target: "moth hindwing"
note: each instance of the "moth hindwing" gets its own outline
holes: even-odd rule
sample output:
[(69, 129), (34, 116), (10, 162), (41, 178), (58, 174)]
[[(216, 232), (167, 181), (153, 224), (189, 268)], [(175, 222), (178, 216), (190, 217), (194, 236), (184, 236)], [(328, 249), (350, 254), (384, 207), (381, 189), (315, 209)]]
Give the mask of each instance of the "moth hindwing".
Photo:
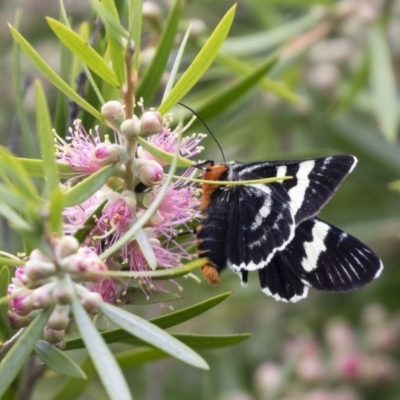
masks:
[[(242, 284), (246, 285), (249, 271), (258, 270), (262, 291), (281, 301), (296, 301), (307, 296), (308, 287), (314, 287), (321, 290), (346, 291), (360, 287), (377, 277), (382, 269), (382, 263), (370, 249), (355, 238), (314, 217), (334, 194), (344, 179), (353, 169), (358, 161), (353, 155), (339, 155), (330, 157), (301, 160), (261, 162), (247, 164), (231, 162), (208, 166), (201, 179), (228, 182), (223, 187), (204, 182), (201, 206), (203, 217), (197, 233), (198, 256), (208, 258), (203, 272), (209, 282), (214, 284), (219, 282), (221, 272), (227, 266), (241, 277)], [(292, 177), (267, 184), (230, 185), (229, 182), (272, 178)]]

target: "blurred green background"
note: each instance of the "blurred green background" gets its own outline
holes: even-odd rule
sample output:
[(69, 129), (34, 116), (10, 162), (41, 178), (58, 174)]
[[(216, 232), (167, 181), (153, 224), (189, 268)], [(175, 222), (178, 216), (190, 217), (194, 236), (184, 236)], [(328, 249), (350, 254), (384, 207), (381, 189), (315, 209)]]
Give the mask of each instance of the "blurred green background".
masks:
[[(252, 338), (236, 347), (203, 354), (211, 367), (211, 372), (200, 372), (173, 360), (158, 361), (148, 366), (125, 371), (136, 398), (149, 400), (180, 399), (256, 400), (261, 399), (355, 399), (400, 399), (399, 353), (400, 341), (400, 265), (400, 192), (389, 188), (389, 184), (400, 178), (399, 116), (400, 18), (400, 0), (386, 1), (239, 0), (235, 20), (219, 59), (184, 101), (202, 115), (222, 146), (227, 160), (249, 161), (297, 158), (346, 153), (354, 154), (359, 160), (359, 164), (321, 214), (322, 218), (363, 240), (381, 257), (385, 265), (384, 273), (377, 281), (359, 291), (347, 294), (321, 293), (311, 289), (307, 299), (297, 304), (278, 303), (260, 293), (256, 275), (251, 279), (247, 289), (241, 288), (237, 277), (228, 272), (224, 273), (221, 285), (215, 288), (189, 279), (181, 279), (183, 300), (170, 304), (176, 309), (226, 291), (236, 292), (216, 308), (181, 327), (181, 331), (197, 333), (253, 333)], [(17, 8), (22, 12), (21, 32), (54, 69), (60, 70), (60, 47), (44, 20), (45, 15), (57, 18), (59, 11), (58, 2), (32, 0), (28, 1), (0, 2), (0, 141), (18, 154), (23, 154), (15, 111), (13, 80), (12, 40), (6, 24), (14, 21)], [(209, 100), (238, 79), (231, 56), (253, 68), (274, 53), (281, 57), (268, 77), (280, 82), (300, 97), (289, 102), (273, 93), (261, 82), (226, 108), (201, 111)], [(185, 63), (190, 62), (203, 41), (234, 2), (222, 1), (185, 1), (180, 32), (184, 32), (190, 22), (194, 23)], [(168, 1), (147, 2), (143, 38), (143, 66), (152, 52), (170, 5)], [(31, 81), (40, 75), (29, 62), (23, 61), (25, 106), (33, 115), (34, 101)], [(86, 18), (92, 24), (94, 19), (86, 2), (72, 0), (64, 2), (75, 26)], [(222, 161), (222, 157), (211, 138), (206, 138), (202, 157)], [(59, 378), (50, 375), (40, 382), (36, 398), (43, 399)], [(106, 398), (101, 386), (93, 382), (83, 399)], [(156, 306), (133, 309), (147, 317), (159, 315), (169, 310)], [(56, 90), (44, 81), (50, 105), (56, 94)], [(312, 355), (314, 362), (311, 377), (305, 373), (311, 364), (299, 362)], [(344, 342), (339, 353), (330, 338), (330, 333)], [(385, 361), (378, 374), (372, 366), (365, 372), (366, 364), (377, 365), (377, 360)], [(349, 363), (337, 361), (338, 355), (349, 356)], [(150, 105), (156, 107), (161, 98), (162, 90)], [(298, 343), (297, 350), (286, 352), (291, 343)], [(2, 248), (13, 247), (4, 237)], [(203, 126), (195, 124), (195, 131), (206, 131)], [(387, 338), (378, 343), (376, 336)]]

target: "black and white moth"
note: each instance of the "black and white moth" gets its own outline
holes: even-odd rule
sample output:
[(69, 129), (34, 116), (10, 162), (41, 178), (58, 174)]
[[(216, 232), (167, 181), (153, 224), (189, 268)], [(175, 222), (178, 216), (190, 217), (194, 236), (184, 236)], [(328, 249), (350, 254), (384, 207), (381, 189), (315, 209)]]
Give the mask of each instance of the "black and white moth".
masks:
[[(357, 159), (349, 154), (322, 158), (299, 160), (246, 163), (230, 162), (214, 165), (210, 163), (205, 166), (202, 179), (212, 181), (226, 181), (226, 185), (221, 186), (203, 182), (201, 204), (202, 220), (197, 230), (197, 252), (200, 257), (207, 257), (207, 264), (203, 268), (203, 273), (210, 284), (217, 284), (220, 279), (220, 274), (227, 266), (241, 277), (242, 286), (247, 284), (249, 271), (258, 271), (262, 291), (277, 300), (295, 302), (306, 297), (309, 287), (327, 291), (344, 292), (361, 287), (379, 276), (383, 268), (381, 260), (365, 245), (356, 238), (317, 218), (317, 214), (333, 195), (344, 179), (355, 167)], [(293, 178), (265, 184), (230, 185), (229, 182), (275, 177), (280, 178), (289, 176)]]

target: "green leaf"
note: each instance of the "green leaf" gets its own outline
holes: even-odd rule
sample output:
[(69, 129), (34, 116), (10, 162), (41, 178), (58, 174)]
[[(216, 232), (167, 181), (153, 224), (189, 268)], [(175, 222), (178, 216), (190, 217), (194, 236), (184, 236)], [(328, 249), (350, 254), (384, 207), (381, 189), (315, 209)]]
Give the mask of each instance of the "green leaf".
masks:
[(199, 80), (202, 77), (216, 57), (220, 48), (226, 37), (233, 21), (236, 5), (234, 5), (225, 15), (189, 67), (188, 67), (159, 108), (159, 113), (164, 114), (167, 112), (179, 101), (184, 97)]
[(175, 0), (174, 4), (172, 7), (162, 33), (158, 41), (157, 48), (151, 64), (147, 68), (139, 81), (136, 92), (136, 97), (144, 99), (145, 104), (150, 104), (158, 88), (158, 84), (160, 81), (166, 66), (174, 44), (174, 40), (178, 29), (178, 25), (180, 16), (181, 2), (180, 0)]
[(123, 27), (120, 23), (117, 18), (114, 17), (100, 1), (96, 0), (90, 0), (90, 4), (95, 11), (95, 13), (99, 16), (107, 30), (111, 33), (116, 41), (120, 41), (122, 37), (123, 38), (128, 39), (129, 36), (127, 31)]
[(383, 134), (389, 142), (393, 142), (396, 140), (399, 121), (399, 105), (397, 95), (396, 83), (390, 53), (389, 47), (387, 43), (383, 27), (376, 23), (372, 29), (370, 41), (371, 63), (371, 82), (374, 105), (373, 109)]
[(112, 353), (82, 306), (78, 298), (74, 297), (72, 300), (72, 310), (76, 324), (80, 333), (86, 348), (96, 369), (108, 395), (113, 400), (125, 400), (132, 399), (128, 386), (121, 371), (114, 358)]
[[(258, 86), (269, 92), (270, 92), (282, 98), (283, 99), (296, 104), (301, 104), (304, 102), (302, 98), (295, 93), (290, 90), (284, 83), (277, 81), (271, 79), (267, 77), (263, 77), (262, 79), (258, 81)], [(242, 75), (250, 74), (255, 70), (249, 63), (244, 62), (239, 59), (229, 55), (223, 54), (219, 54), (216, 60), (221, 64), (231, 70)]]
[(76, 102), (81, 107), (100, 121), (105, 121), (101, 114), (84, 99), (80, 96), (58, 75), (51, 68), (40, 56), (26, 40), (22, 35), (9, 24), (9, 28), (16, 42), (20, 45), (22, 49), (37, 69), (57, 88), (72, 100)]
[(241, 57), (258, 54), (263, 54), (295, 37), (306, 30), (314, 27), (315, 25), (322, 17), (314, 13), (310, 13), (307, 15), (297, 19), (292, 22), (286, 23), (272, 30), (266, 31), (262, 31), (259, 33), (236, 37), (231, 38), (227, 38), (222, 47), (222, 52)]
[(81, 203), (87, 199), (103, 186), (106, 182), (108, 178), (114, 174), (117, 170), (118, 166), (114, 164), (105, 167), (86, 178), (80, 182), (64, 194), (64, 207), (69, 207), (77, 205)]
[[(0, 264), (5, 265), (12, 266), (23, 265), (24, 263), (24, 261), (20, 260), (17, 258), (10, 257), (0, 256)], [(1, 299), (1, 295), (0, 297)]]
[(63, 214), (62, 214), (64, 202), (64, 194), (60, 187), (56, 187), (53, 191), (50, 196), (50, 227), (52, 232), (57, 233), (60, 237), (62, 236)]
[(15, 228), (16, 229), (24, 231), (31, 231), (31, 227), (29, 223), (24, 219), (8, 205), (0, 202), (0, 215), (1, 215), (8, 221), (9, 225)]
[[(22, 84), (23, 80), (21, 68), (21, 53), (20, 48), (15, 41), (13, 44), (13, 59), (12, 63), (13, 69), (13, 78), (14, 98), (17, 116), (22, 136), (22, 139), (26, 153), (30, 157), (34, 157), (36, 155), (36, 148), (35, 137), (32, 132), (28, 115), (24, 102), (26, 87), (24, 88)], [(21, 13), (19, 9), (16, 14), (15, 25), (19, 28), (21, 17)]]
[(121, 296), (119, 300), (119, 304), (124, 305), (128, 304), (139, 305), (144, 305), (158, 303), (163, 303), (178, 300), (183, 297), (171, 292), (167, 292), (159, 291), (152, 290), (150, 295), (146, 294), (141, 288), (137, 287), (128, 287)]
[(134, 0), (129, 2), (129, 40), (132, 40), (135, 45), (135, 52), (133, 62), (133, 70), (138, 72), (141, 49), (140, 45), (141, 43), (142, 21), (142, 12), (143, 4), (142, 0)]
[(132, 335), (153, 346), (182, 361), (197, 368), (208, 370), (210, 366), (196, 353), (191, 349), (171, 336), (166, 332), (155, 325), (131, 313), (104, 302), (99, 305), (99, 311), (112, 322), (128, 332)]
[[(174, 157), (173, 153), (166, 152), (160, 148), (155, 146), (150, 143), (145, 139), (141, 137), (137, 137), (138, 143), (147, 151), (155, 157), (160, 160), (170, 165)], [(194, 162), (188, 158), (178, 157), (177, 167), (188, 167), (192, 166)]]
[(58, 188), (60, 182), (58, 174), (58, 170), (55, 157), (54, 138), (52, 131), (52, 124), (48, 106), (40, 80), (35, 80), (35, 100), (36, 114), (37, 132), (40, 145), (41, 154), (44, 164), (44, 173), (46, 180), (45, 199), (48, 199), (51, 192), (56, 188)]
[(86, 388), (90, 383), (96, 375), (96, 370), (89, 356), (81, 365), (80, 367), (83, 372), (88, 379), (84, 380), (79, 378), (68, 378), (64, 381), (62, 385), (57, 387), (58, 391), (48, 400), (55, 400), (76, 399), (80, 398), (84, 392)]
[(205, 120), (210, 119), (220, 113), (239, 98), (245, 93), (257, 84), (257, 83), (274, 65), (277, 59), (268, 59), (259, 66), (255, 68), (248, 74), (241, 78), (240, 80), (233, 84), (228, 86), (226, 89), (221, 91), (217, 94), (213, 94), (210, 98), (205, 101), (205, 105), (199, 108), (197, 112)]
[(168, 79), (163, 96), (162, 101), (168, 96), (172, 88), (179, 70), (179, 68), (187, 42), (188, 41), (192, 25), (193, 24), (190, 24), (183, 38), (177, 54), (175, 59), (170, 73)]
[[(219, 304), (232, 294), (231, 292), (227, 292), (201, 302), (178, 311), (172, 312), (166, 315), (149, 320), (153, 324), (163, 329), (167, 329), (168, 328), (190, 320), (216, 306)], [(114, 329), (101, 333), (101, 334), (108, 344), (128, 340), (131, 336), (122, 329)], [(79, 349), (83, 347), (82, 339), (73, 339), (66, 342), (66, 350), (70, 350)]]
[[(36, 159), (18, 158), (19, 162), (23, 166), (30, 176), (37, 177), (44, 177), (44, 165), (43, 160)], [(62, 178), (66, 179), (75, 176), (79, 175), (79, 173), (73, 169), (67, 164), (62, 163), (58, 162), (56, 165), (60, 174), (61, 174)]]
[(20, 212), (26, 210), (26, 204), (28, 200), (26, 198), (12, 190), (9, 187), (2, 183), (0, 183), (0, 196), (1, 202), (3, 202), (7, 204), (13, 208), (15, 210)]
[(35, 187), (29, 177), (28, 173), (19, 161), (13, 154), (3, 147), (0, 146), (0, 176), (3, 180), (10, 188), (15, 190), (19, 194), (23, 196), (32, 201), (37, 199), (38, 194)]
[[(122, 87), (125, 81), (125, 66), (124, 49), (122, 45), (121, 40), (115, 38), (116, 33), (109, 24), (105, 25), (107, 40), (112, 66), (118, 80), (120, 88)], [(102, 4), (113, 16), (117, 22), (119, 18), (117, 9), (116, 8), (114, 0), (103, 0)]]
[[(247, 339), (252, 335), (250, 334), (226, 335), (217, 336), (205, 335), (182, 335), (178, 334), (173, 336), (196, 350), (213, 350), (238, 344)], [(168, 355), (161, 350), (149, 347), (140, 347), (135, 349), (122, 352), (116, 354), (116, 359), (119, 365), (124, 369), (133, 367), (152, 361), (168, 357)]]
[(104, 59), (86, 42), (76, 33), (60, 22), (47, 16), (47, 22), (53, 31), (64, 45), (82, 61), (85, 65), (106, 82), (115, 87), (119, 87), (119, 83), (113, 70), (108, 65)]
[(0, 365), (0, 399), (7, 389), (12, 383), (30, 355), (37, 341), (42, 334), (45, 326), (52, 311), (52, 307), (39, 313), (36, 317), (24, 330), (22, 334), (3, 359)]
[(46, 365), (46, 366), (55, 371), (65, 375), (82, 379), (86, 379), (86, 375), (78, 365), (68, 357), (67, 357), (65, 353), (61, 351), (54, 346), (47, 342), (43, 340), (38, 340), (34, 348), (35, 352), (39, 357)]
[[(8, 306), (5, 304), (0, 304), (0, 344), (2, 345), (11, 335), (11, 329), (10, 322), (8, 316)], [(7, 288), (11, 281), (11, 278), (9, 269), (6, 265), (0, 268), (0, 298), (1, 298), (7, 295)]]

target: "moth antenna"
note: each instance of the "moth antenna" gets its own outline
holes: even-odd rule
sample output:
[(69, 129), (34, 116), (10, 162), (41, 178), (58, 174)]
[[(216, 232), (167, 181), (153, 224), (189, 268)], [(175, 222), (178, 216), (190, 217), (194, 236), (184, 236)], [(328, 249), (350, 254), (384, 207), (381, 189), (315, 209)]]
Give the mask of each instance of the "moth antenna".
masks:
[(226, 162), (226, 160), (224, 154), (224, 153), (220, 144), (214, 135), (205, 122), (198, 113), (188, 106), (182, 103), (178, 102), (177, 104), (178, 104), (182, 106), (192, 112), (203, 124), (211, 136), (214, 140), (218, 147), (222, 155), (223, 161)]

